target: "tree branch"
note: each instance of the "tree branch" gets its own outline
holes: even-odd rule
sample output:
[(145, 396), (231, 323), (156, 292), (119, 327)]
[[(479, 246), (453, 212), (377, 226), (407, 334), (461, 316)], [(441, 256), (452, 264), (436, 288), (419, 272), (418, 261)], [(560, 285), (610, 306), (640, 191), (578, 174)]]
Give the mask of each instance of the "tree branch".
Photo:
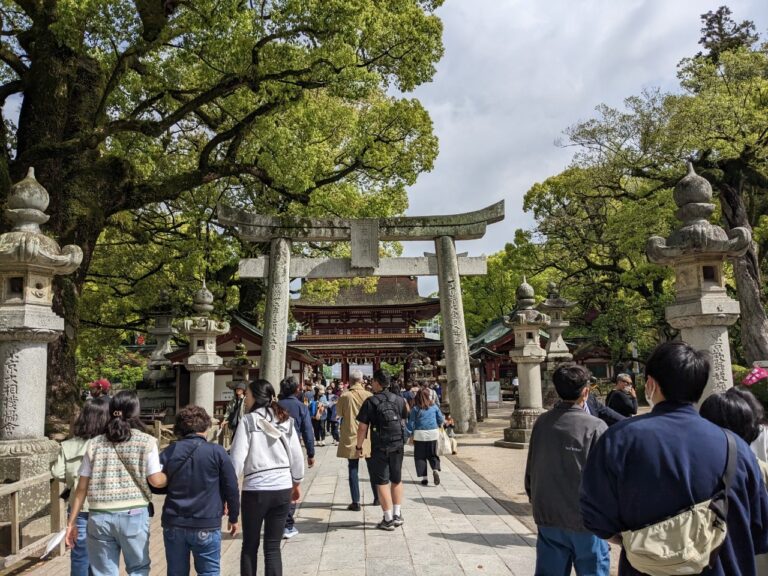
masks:
[(18, 93), (23, 91), (23, 82), (20, 80), (15, 80), (0, 86), (0, 109), (4, 106), (6, 99), (13, 94)]
[(20, 57), (9, 48), (6, 44), (0, 43), (0, 60), (9, 66), (19, 77), (23, 77), (29, 70), (28, 66), (22, 61)]

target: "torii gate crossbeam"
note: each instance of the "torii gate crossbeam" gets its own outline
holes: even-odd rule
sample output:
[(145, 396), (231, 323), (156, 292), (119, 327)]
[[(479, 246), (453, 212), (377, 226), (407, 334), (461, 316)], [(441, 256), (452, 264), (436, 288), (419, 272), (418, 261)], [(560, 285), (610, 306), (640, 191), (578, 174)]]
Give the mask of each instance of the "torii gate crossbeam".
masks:
[[(478, 211), (455, 215), (366, 219), (322, 219), (259, 215), (221, 205), (217, 208), (219, 223), (235, 227), (239, 236), (245, 241), (270, 243), (269, 258), (245, 259), (240, 262), (241, 277), (266, 277), (268, 282), (263, 349), (260, 370), (262, 377), (277, 385), (285, 373), (285, 357), (289, 303), (289, 285), (291, 278), (335, 278), (404, 275), (438, 275), (447, 378), (446, 391), (458, 432), (474, 432), (476, 424), (460, 282), (460, 275), (486, 274), (485, 257), (468, 257), (456, 254), (455, 240), (478, 239), (484, 235), (488, 224), (504, 220), (504, 205), (502, 201)], [(351, 241), (352, 249), (351, 259), (329, 259), (291, 258), (291, 241)], [(379, 259), (379, 241), (409, 241), (434, 240), (437, 254), (427, 254), (422, 258), (401, 258)]]

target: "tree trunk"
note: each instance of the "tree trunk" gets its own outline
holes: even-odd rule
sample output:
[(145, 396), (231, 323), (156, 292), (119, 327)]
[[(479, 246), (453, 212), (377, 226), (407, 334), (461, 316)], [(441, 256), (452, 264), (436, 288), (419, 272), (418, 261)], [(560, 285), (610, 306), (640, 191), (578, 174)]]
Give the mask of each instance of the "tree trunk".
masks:
[[(759, 360), (768, 360), (768, 318), (761, 299), (761, 278), (756, 243), (752, 242), (747, 254), (733, 260), (733, 265), (738, 297), (741, 307), (741, 337), (745, 358), (749, 364)], [(724, 223), (727, 230), (743, 226), (752, 232), (740, 186), (741, 176), (729, 174), (730, 170), (726, 170), (725, 181), (717, 183), (717, 188), (720, 195)]]

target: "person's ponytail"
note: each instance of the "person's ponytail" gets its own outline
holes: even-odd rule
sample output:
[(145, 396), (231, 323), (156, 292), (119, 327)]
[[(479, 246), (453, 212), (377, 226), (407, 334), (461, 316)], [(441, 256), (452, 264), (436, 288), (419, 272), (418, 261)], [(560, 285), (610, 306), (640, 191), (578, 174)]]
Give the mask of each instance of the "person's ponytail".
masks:
[(135, 391), (120, 391), (110, 400), (109, 413), (110, 419), (106, 426), (105, 435), (108, 440), (113, 443), (120, 443), (128, 441), (131, 437), (131, 431), (135, 428), (141, 430), (145, 429), (139, 418), (140, 410), (139, 400)]
[(254, 401), (250, 409), (250, 413), (260, 408), (270, 408), (278, 422), (285, 422), (289, 417), (288, 412), (279, 405), (275, 399), (276, 396), (274, 388), (270, 382), (264, 379), (259, 379), (248, 382), (248, 388), (250, 391)]

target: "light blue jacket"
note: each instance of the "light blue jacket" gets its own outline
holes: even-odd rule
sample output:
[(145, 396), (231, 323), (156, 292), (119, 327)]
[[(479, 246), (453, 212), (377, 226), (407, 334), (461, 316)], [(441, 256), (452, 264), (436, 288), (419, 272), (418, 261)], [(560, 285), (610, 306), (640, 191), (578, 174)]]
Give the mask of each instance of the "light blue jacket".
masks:
[(441, 411), (438, 406), (433, 404), (428, 408), (424, 409), (414, 406), (411, 410), (408, 417), (407, 430), (409, 435), (413, 435), (414, 431), (419, 430), (431, 430), (436, 429), (442, 425), (445, 419)]

